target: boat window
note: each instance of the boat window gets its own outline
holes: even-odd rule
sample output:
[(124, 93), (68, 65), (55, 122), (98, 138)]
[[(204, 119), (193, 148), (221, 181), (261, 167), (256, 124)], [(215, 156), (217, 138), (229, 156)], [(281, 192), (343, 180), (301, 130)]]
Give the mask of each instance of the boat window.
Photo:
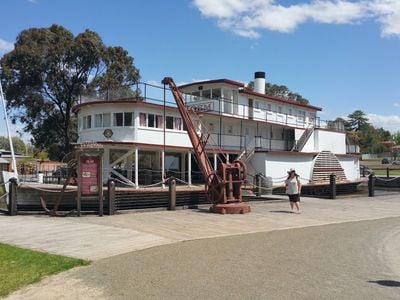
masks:
[(139, 125), (143, 127), (146, 127), (146, 114), (144, 113), (139, 113)]
[(195, 101), (199, 100), (200, 95), (200, 91), (196, 91), (192, 93), (193, 97), (193, 99), (191, 100)]
[(89, 116), (84, 116), (83, 119), (83, 129), (90, 129), (91, 127), (91, 115), (87, 115)]
[(102, 116), (103, 118), (102, 114), (95, 114), (95, 127), (102, 127)]
[(95, 114), (95, 123), (94, 127), (98, 128), (105, 127), (109, 127), (111, 125), (110, 118), (110, 113), (107, 113), (103, 114)]
[(212, 99), (220, 99), (221, 97), (221, 89), (212, 89)]
[(169, 116), (167, 116), (166, 119), (166, 128), (169, 129), (173, 129), (173, 117)]
[(123, 126), (123, 113), (121, 112), (119, 113), (114, 113), (114, 124), (112, 125), (117, 126)]
[(205, 98), (207, 98), (202, 100), (206, 100), (211, 98), (211, 90), (203, 90), (202, 93), (202, 97)]
[(132, 126), (133, 124), (133, 113), (131, 112), (125, 112), (124, 115), (124, 126)]
[(110, 127), (111, 125), (111, 114), (109, 113), (104, 113), (102, 119), (103, 117), (103, 127)]
[(148, 127), (155, 127), (155, 116), (152, 114), (148, 114)]
[(163, 116), (159, 115), (157, 115), (156, 118), (156, 128), (160, 128), (160, 129), (164, 128)]

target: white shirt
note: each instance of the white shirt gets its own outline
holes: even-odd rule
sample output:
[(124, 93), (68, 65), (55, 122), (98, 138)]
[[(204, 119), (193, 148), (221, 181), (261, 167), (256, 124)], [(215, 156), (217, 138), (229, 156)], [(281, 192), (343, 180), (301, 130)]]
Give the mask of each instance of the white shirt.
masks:
[(290, 178), (286, 180), (285, 179), (286, 189), (286, 193), (290, 195), (297, 194), (299, 194), (299, 179), (296, 177), (292, 177), (294, 178)]

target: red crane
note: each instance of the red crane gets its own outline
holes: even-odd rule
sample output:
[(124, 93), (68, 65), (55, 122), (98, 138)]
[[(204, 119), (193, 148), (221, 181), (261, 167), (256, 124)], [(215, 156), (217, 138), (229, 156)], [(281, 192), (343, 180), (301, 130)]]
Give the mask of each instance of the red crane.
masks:
[(206, 151), (206, 142), (197, 134), (195, 126), (189, 112), (189, 108), (186, 105), (181, 92), (179, 91), (172, 78), (166, 77), (161, 81), (165, 85), (169, 85), (187, 130), (188, 135), (190, 139), (200, 168), (203, 174), (205, 181), (205, 190), (207, 199), (213, 204), (209, 211), (224, 214), (246, 213), (250, 212), (250, 208), (247, 204), (242, 202), (242, 185), (246, 180), (246, 167), (244, 163), (240, 161), (235, 161), (231, 163), (223, 163), (219, 164), (218, 169), (214, 170), (208, 158)]

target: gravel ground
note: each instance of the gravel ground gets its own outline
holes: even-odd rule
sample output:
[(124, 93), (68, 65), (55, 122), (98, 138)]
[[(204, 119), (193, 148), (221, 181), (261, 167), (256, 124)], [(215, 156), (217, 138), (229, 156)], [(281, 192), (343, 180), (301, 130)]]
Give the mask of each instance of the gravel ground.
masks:
[(30, 286), (11, 295), (8, 299), (203, 299), (400, 299), (400, 217), (368, 221), (354, 222), (250, 234), (182, 242), (129, 253), (97, 261), (90, 266), (72, 270), (47, 279), (38, 284)]

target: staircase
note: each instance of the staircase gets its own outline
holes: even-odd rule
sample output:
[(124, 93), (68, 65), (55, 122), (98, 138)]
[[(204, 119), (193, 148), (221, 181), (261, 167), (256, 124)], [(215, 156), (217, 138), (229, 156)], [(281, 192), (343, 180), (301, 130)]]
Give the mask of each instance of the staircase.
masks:
[(254, 154), (255, 153), (255, 149), (254, 148), (250, 150), (248, 150), (246, 149), (242, 151), (240, 155), (238, 156), (236, 160), (240, 161), (246, 164), (251, 158)]
[(347, 179), (344, 173), (344, 171), (340, 163), (337, 158), (332, 152), (328, 151), (321, 151), (315, 159), (312, 173), (311, 182), (315, 182), (328, 181), (331, 174), (336, 174), (336, 181), (342, 181)]
[(314, 131), (314, 127), (308, 127), (303, 133), (299, 140), (296, 142), (291, 151), (293, 151), (300, 152), (303, 148), (308, 140), (311, 136)]

